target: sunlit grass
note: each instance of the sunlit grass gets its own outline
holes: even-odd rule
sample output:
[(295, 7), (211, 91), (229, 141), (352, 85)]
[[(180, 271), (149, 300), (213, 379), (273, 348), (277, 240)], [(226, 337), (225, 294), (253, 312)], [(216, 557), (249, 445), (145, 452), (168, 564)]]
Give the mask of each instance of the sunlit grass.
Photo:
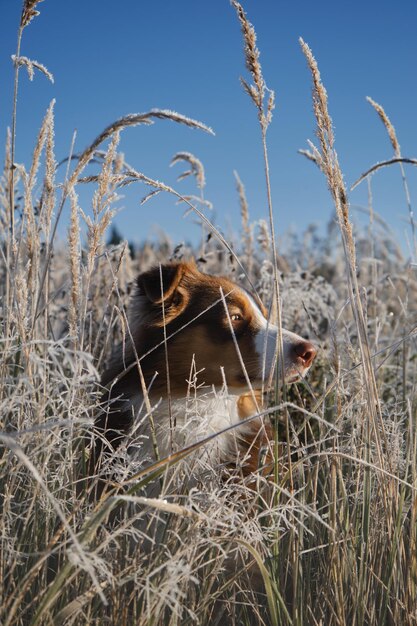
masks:
[[(337, 159), (326, 94), (315, 59), (307, 45), (301, 42), (313, 77), (313, 97), (319, 145), (304, 153), (324, 172), (335, 204), (336, 221), (331, 219), (326, 237), (308, 227), (289, 243), (284, 255), (275, 249), (274, 216), (268, 172), (266, 130), (272, 119), (273, 100), (263, 78), (254, 31), (238, 2), (234, 2), (244, 35), (246, 64), (255, 85), (243, 84), (256, 106), (264, 152), (269, 205), (267, 221), (252, 223), (243, 184), (236, 176), (243, 224), (235, 229), (243, 247), (235, 248), (210, 221), (209, 200), (203, 165), (196, 156), (179, 150), (173, 160), (187, 163), (197, 187), (195, 196), (154, 180), (125, 162), (119, 148), (120, 133), (132, 125), (165, 119), (210, 132), (203, 124), (167, 110), (122, 117), (102, 132), (78, 158), (70, 159), (66, 176), (58, 184), (54, 140), (54, 106), (48, 107), (30, 165), (15, 164), (16, 105), (0, 185), (1, 274), (0, 463), (1, 504), (0, 525), (0, 622), (6, 626), (29, 624), (212, 624), (347, 625), (417, 624), (417, 510), (416, 337), (417, 273), (369, 204), (369, 229), (355, 230), (350, 216), (348, 196)], [(163, 260), (194, 256), (206, 272), (225, 275), (255, 288), (285, 327), (313, 339), (320, 351), (307, 381), (284, 389), (278, 379), (269, 410), (276, 432), (275, 461), (268, 481), (263, 467), (246, 482), (212, 465), (203, 451), (213, 440), (196, 443), (197, 425), (205, 419), (202, 405), (192, 401), (199, 375), (190, 376), (190, 400), (180, 451), (153, 464), (140, 453), (144, 442), (136, 431), (114, 454), (107, 489), (95, 500), (94, 481), (88, 473), (93, 421), (102, 395), (98, 376), (108, 362), (113, 346), (129, 333), (126, 313), (133, 276)], [(185, 245), (176, 248), (166, 239), (153, 246), (146, 242), (132, 255), (127, 244), (105, 245), (119, 193), (129, 184), (149, 186), (152, 191), (176, 197), (202, 221), (202, 242), (193, 249)], [(24, 30), (36, 15), (36, 2), (25, 0), (15, 62), (15, 105), (18, 97), (18, 76), (31, 60), (18, 62)], [(396, 134), (383, 109), (371, 100), (390, 134), (396, 163), (400, 163), (413, 238), (412, 206)], [(67, 242), (56, 241), (57, 224), (67, 201), (71, 211)], [(92, 207), (80, 206), (77, 190), (81, 184), (94, 186)], [(143, 416), (153, 409), (147, 401), (142, 408)], [(142, 210), (151, 210), (152, 195)]]

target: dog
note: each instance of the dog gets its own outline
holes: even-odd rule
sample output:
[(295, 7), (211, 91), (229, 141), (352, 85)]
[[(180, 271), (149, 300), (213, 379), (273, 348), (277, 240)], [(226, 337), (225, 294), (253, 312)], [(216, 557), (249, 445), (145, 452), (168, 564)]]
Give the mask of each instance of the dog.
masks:
[[(199, 418), (192, 419), (191, 441), (215, 433), (221, 433), (214, 442), (221, 463), (232, 466), (239, 464), (244, 474), (248, 475), (260, 467), (262, 450), (273, 438), (271, 426), (260, 417), (250, 420), (245, 419), (258, 413), (262, 404), (262, 391), (275, 366), (279, 368), (279, 375), (288, 383), (295, 382), (306, 375), (316, 355), (316, 348), (312, 343), (289, 331), (282, 330), (282, 357), (277, 358), (278, 328), (268, 321), (268, 313), (258, 297), (226, 278), (201, 273), (194, 262), (164, 263), (137, 276), (128, 314), (129, 323), (125, 341), (115, 351), (108, 369), (102, 376), (102, 383), (106, 390), (103, 399), (103, 409), (95, 423), (98, 435), (93, 456), (96, 470), (99, 459), (111, 455), (126, 439), (132, 430), (143, 435), (143, 453), (152, 461), (155, 436), (160, 458), (181, 446), (177, 434), (186, 431), (187, 437), (181, 441), (190, 442), (190, 396), (204, 404), (204, 428), (199, 428)], [(198, 373), (198, 382), (189, 393), (194, 371)], [(222, 432), (230, 426), (238, 424), (235, 428)], [(219, 392), (227, 386), (227, 393)]]

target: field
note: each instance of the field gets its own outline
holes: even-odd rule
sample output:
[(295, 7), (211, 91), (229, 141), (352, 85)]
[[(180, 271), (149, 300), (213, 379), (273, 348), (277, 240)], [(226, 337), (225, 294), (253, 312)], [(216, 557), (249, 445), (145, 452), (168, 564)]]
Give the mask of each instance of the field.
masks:
[[(30, 164), (15, 165), (15, 127), (19, 71), (48, 71), (19, 54), (20, 41), (36, 15), (37, 0), (24, 1), (15, 66), (14, 110), (0, 186), (0, 325), (2, 352), (0, 371), (0, 541), (0, 622), (3, 626), (38, 625), (203, 625), (348, 626), (417, 625), (417, 242), (405, 167), (400, 148), (393, 126), (381, 106), (371, 101), (392, 144), (394, 158), (384, 166), (398, 169), (410, 215), (411, 262), (372, 205), (371, 171), (360, 184), (369, 185), (368, 225), (361, 229), (352, 226), (348, 196), (335, 148), (332, 122), (317, 64), (308, 45), (300, 41), (313, 83), (313, 107), (317, 122), (317, 142), (305, 154), (325, 177), (336, 209), (324, 237), (312, 227), (289, 240), (284, 254), (277, 250), (268, 165), (268, 133), (274, 107), (274, 95), (264, 83), (254, 31), (239, 3), (233, 2), (242, 30), (247, 73), (243, 86), (252, 102), (263, 148), (269, 212), (262, 221), (252, 222), (243, 184), (236, 178), (242, 218), (237, 247), (219, 232), (204, 209), (204, 166), (194, 155), (179, 153), (177, 158), (195, 179), (196, 193), (192, 198), (134, 169), (118, 150), (120, 134), (130, 127), (164, 119), (210, 132), (204, 124), (165, 109), (118, 119), (80, 155), (69, 154), (64, 184), (57, 185), (54, 146), (54, 104), (46, 112)], [(166, 260), (194, 258), (206, 272), (225, 275), (243, 284), (248, 278), (271, 308), (278, 324), (313, 340), (320, 349), (307, 381), (285, 387), (277, 375), (268, 413), (282, 454), (275, 459), (274, 480), (266, 480), (261, 469), (246, 485), (204, 461), (205, 440), (196, 442), (191, 427), (200, 419), (191, 401), (183, 446), (169, 459), (144, 462), (140, 455), (141, 440), (134, 437), (114, 455), (112, 471), (123, 488), (110, 487), (99, 500), (92, 499), (87, 467), (95, 416), (101, 397), (100, 377), (115, 345), (129, 333), (127, 310), (132, 281), (137, 273)], [(167, 236), (133, 249), (110, 230), (118, 191), (129, 185), (139, 185), (145, 207), (150, 207), (155, 194), (172, 194), (202, 221), (200, 245), (174, 247)], [(71, 207), (67, 241), (57, 239), (58, 226), (65, 206)], [(92, 206), (80, 206), (78, 189), (82, 184), (94, 187)], [(152, 480), (160, 484), (160, 495), (146, 500), (146, 488)], [(190, 396), (198, 386), (198, 362), (190, 384)]]

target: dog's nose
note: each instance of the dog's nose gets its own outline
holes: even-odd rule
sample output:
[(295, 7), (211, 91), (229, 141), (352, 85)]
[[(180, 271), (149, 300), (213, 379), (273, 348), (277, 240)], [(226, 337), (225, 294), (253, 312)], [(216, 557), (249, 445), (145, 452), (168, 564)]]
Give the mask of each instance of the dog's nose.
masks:
[(309, 367), (312, 363), (317, 353), (317, 351), (313, 344), (307, 341), (303, 341), (296, 345), (294, 347), (295, 352), (298, 357), (302, 359), (304, 367)]

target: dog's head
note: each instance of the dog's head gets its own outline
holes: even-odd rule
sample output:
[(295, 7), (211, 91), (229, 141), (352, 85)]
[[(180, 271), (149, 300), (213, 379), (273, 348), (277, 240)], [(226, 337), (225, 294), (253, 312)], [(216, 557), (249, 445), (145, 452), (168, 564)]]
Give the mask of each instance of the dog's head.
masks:
[(250, 385), (257, 385), (268, 378), (272, 368), (283, 363), (286, 382), (293, 382), (306, 374), (316, 356), (316, 349), (311, 343), (286, 330), (282, 331), (283, 359), (277, 357), (278, 346), (277, 327), (268, 322), (267, 312), (259, 299), (226, 278), (207, 275), (200, 272), (194, 263), (173, 263), (160, 266), (141, 274), (137, 279), (137, 287), (130, 314), (133, 336), (141, 355), (148, 354), (145, 361), (147, 371), (158, 371), (161, 383), (165, 373), (165, 336), (169, 364), (171, 388), (182, 390), (190, 376), (191, 365), (194, 359), (197, 371), (202, 370), (198, 380), (207, 384), (222, 385), (222, 368), (229, 387), (243, 389)]

